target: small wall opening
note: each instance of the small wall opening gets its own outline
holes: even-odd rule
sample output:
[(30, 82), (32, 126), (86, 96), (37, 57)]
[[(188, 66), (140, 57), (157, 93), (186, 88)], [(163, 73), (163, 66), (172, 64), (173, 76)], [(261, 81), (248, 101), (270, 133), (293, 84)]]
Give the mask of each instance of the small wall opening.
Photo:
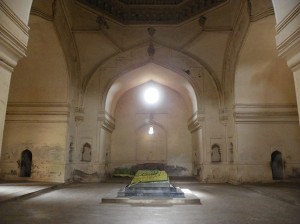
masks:
[(271, 164), (272, 174), (273, 180), (282, 180), (283, 178), (283, 166), (282, 153), (278, 151), (274, 151), (271, 155)]
[(21, 153), (21, 160), (20, 173), (20, 177), (29, 177), (31, 176), (32, 160), (32, 154), (30, 150), (27, 149), (25, 150)]
[(221, 150), (219, 145), (217, 144), (213, 144), (211, 148), (211, 161), (214, 162), (221, 162)]
[(85, 143), (83, 146), (82, 152), (82, 156), (81, 161), (90, 162), (91, 162), (91, 145), (89, 143)]

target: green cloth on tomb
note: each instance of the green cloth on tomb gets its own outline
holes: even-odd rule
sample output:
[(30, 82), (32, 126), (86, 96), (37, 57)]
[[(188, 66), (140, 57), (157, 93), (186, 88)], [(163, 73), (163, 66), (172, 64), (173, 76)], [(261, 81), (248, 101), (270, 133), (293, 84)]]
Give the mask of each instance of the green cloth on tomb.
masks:
[(118, 177), (134, 177), (134, 175), (131, 169), (127, 168), (115, 168), (115, 169), (112, 174), (113, 176)]
[(165, 171), (155, 170), (140, 170), (139, 169), (132, 180), (130, 185), (138, 184), (139, 183), (143, 183), (156, 182), (169, 181), (169, 179), (167, 174)]

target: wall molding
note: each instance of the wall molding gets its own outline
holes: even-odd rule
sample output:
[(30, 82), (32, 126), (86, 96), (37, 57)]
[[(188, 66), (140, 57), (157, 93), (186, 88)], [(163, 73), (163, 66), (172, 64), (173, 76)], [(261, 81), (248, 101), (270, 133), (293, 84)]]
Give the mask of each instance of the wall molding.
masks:
[(0, 67), (5, 69), (6, 70), (10, 72), (13, 72), (14, 68), (14, 67), (11, 66), (6, 63), (1, 59), (0, 60)]
[(29, 28), (10, 8), (2, 1), (0, 1), (1, 22), (0, 23), (0, 47), (1, 51), (0, 55), (2, 60), (11, 67), (15, 67), (19, 59), (25, 56), (25, 53), (27, 49), (27, 44), (29, 36)]
[(278, 55), (286, 59), (289, 67), (294, 71), (296, 71), (300, 66), (300, 62), (299, 58), (300, 54), (299, 52), (300, 44), (300, 25), (299, 21), (300, 17), (300, 2), (276, 25), (276, 38), (278, 53)]
[(28, 34), (28, 32), (30, 28), (15, 14), (5, 3), (6, 2), (0, 1), (0, 10), (4, 12), (13, 22), (14, 20), (14, 22), (23, 32)]
[(52, 6), (50, 10), (52, 11), (50, 12), (48, 12), (44, 11), (37, 6), (34, 5), (35, 1), (33, 4), (31, 9), (30, 14), (41, 17), (42, 18), (49, 21), (53, 21), (54, 19), (54, 13), (55, 1), (57, 0), (52, 1), (51, 6)]
[(236, 123), (290, 123), (288, 122), (298, 123), (299, 121), (298, 114), (297, 105), (291, 104), (236, 104), (234, 107), (234, 119)]
[(289, 25), (291, 21), (295, 19), (300, 13), (300, 1), (293, 10), (284, 17), (282, 21), (281, 21), (275, 26), (277, 34), (278, 34)]
[(67, 122), (68, 118), (70, 114), (70, 108), (68, 104), (64, 103), (35, 103), (8, 103), (6, 115), (6, 122), (24, 122), (37, 123), (41, 122), (54, 123)]
[[(293, 33), (286, 38), (279, 44), (277, 46), (279, 52), (279, 56), (288, 57), (290, 54), (293, 55), (293, 53), (299, 46), (300, 48), (300, 27), (293, 32)], [(291, 65), (291, 67), (295, 67), (297, 65)]]
[(270, 8), (260, 13), (253, 15), (250, 16), (250, 22), (255, 22), (269, 16), (274, 15), (274, 9), (272, 8)]

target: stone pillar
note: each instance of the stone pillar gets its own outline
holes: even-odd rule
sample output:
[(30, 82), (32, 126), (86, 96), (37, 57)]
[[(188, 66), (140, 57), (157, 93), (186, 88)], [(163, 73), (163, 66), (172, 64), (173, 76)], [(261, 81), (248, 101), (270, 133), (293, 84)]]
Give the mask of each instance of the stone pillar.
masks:
[[(5, 121), (6, 111), (8, 95), (10, 83), (11, 75), (13, 68), (8, 65), (2, 61), (0, 61), (0, 145), (2, 145), (3, 133)], [(0, 153), (1, 151), (1, 146), (0, 148)]]
[(25, 52), (27, 48), (28, 41), (29, 35), (29, 27), (27, 26), (30, 9), (33, 0), (15, 1), (17, 0), (0, 0), (0, 156), (1, 153), (3, 134), (6, 112), (9, 89), (11, 77), (13, 70), (16, 66), (18, 61), (25, 56)]
[(78, 136), (79, 127), (80, 125), (84, 120), (84, 112), (83, 108), (76, 108), (75, 111), (75, 149), (72, 156), (72, 162), (78, 162), (81, 160), (81, 156), (80, 147), (82, 147), (78, 144), (80, 144), (80, 140)]
[(204, 157), (203, 138), (203, 128), (202, 130), (203, 125), (202, 123), (204, 120), (204, 116), (205, 115), (196, 113), (189, 119), (188, 123), (188, 127), (191, 133), (192, 137), (192, 145), (193, 153), (192, 151), (193, 159), (193, 173), (200, 181), (201, 179), (201, 173), (203, 166)]
[(279, 56), (285, 58), (289, 67), (290, 67), (294, 74), (294, 78), (298, 109), (298, 114), (300, 111), (300, 0), (289, 0), (285, 1), (279, 0), (273, 0), (273, 4), (275, 13), (276, 21), (276, 40), (278, 51)]
[(110, 159), (110, 152), (111, 138), (111, 134), (113, 131), (115, 127), (115, 122), (114, 118), (107, 113), (105, 112), (100, 112), (98, 118), (99, 125), (99, 129), (98, 133), (99, 139), (98, 147), (99, 151), (98, 157), (99, 163), (99, 169), (101, 177), (104, 177), (109, 175), (110, 171), (109, 167)]

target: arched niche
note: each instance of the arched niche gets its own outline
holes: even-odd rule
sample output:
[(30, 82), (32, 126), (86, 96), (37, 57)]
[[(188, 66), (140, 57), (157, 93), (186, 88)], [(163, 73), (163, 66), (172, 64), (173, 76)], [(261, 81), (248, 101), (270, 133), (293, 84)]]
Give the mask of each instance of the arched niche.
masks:
[(149, 122), (138, 128), (136, 132), (136, 159), (139, 163), (154, 162), (159, 162), (163, 163), (167, 161), (167, 135), (166, 131), (163, 127), (163, 126), (155, 122)]
[(272, 174), (273, 180), (282, 180), (284, 176), (283, 171), (283, 163), (282, 154), (281, 152), (276, 150), (271, 155), (271, 164)]
[[(142, 93), (146, 90), (149, 83), (144, 83), (125, 92), (118, 101), (115, 113), (115, 128), (109, 139), (111, 152), (109, 165), (111, 171), (115, 168), (134, 166), (138, 164), (156, 163), (179, 167), (185, 171), (181, 175), (192, 175), (192, 147), (191, 134), (188, 128), (187, 122), (189, 114), (186, 103), (182, 95), (177, 92), (173, 89), (155, 82), (157, 88), (161, 88), (159, 91), (163, 96), (160, 102), (155, 105), (150, 105), (145, 102), (141, 98)], [(149, 133), (151, 127), (153, 128), (154, 134)]]

